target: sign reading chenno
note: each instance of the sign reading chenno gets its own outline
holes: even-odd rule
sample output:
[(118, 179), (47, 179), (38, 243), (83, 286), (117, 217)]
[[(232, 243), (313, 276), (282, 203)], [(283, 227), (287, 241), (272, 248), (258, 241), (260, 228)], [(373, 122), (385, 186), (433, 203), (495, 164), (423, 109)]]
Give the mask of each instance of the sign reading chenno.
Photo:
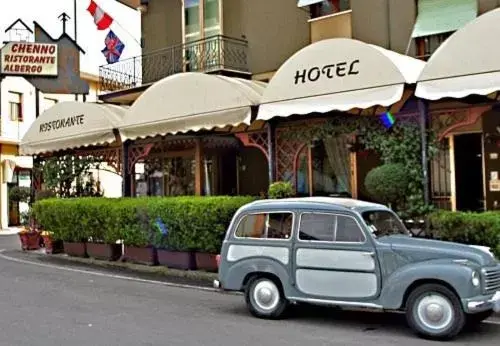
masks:
[(1, 50), (1, 74), (7, 75), (46, 76), (57, 76), (58, 72), (58, 48), (57, 44), (53, 44), (29, 42), (8, 42)]
[(294, 78), (295, 82), (294, 84), (310, 82), (315, 82), (319, 80), (323, 76), (329, 79), (336, 78), (341, 78), (350, 75), (355, 75), (359, 74), (358, 68), (359, 60), (355, 60), (347, 63), (347, 61), (326, 65), (322, 67), (313, 67), (309, 69), (297, 70)]

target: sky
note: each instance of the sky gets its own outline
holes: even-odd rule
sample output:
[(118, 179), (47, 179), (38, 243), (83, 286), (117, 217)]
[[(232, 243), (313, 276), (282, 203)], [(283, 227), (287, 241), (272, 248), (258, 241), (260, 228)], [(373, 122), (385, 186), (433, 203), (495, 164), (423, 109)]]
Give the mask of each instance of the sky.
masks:
[[(52, 37), (57, 38), (62, 34), (62, 24), (58, 18), (62, 12), (66, 12), (71, 18), (68, 22), (66, 30), (69, 35), (74, 38), (73, 4), (75, 0), (13, 0), (10, 6), (3, 5), (0, 11), (0, 42), (6, 41), (10, 37), (3, 31), (17, 19), (21, 19), (33, 30), (33, 21), (37, 21)], [(76, 0), (77, 14), (77, 42), (82, 47), (86, 54), (82, 54), (80, 65), (81, 71), (98, 75), (99, 66), (107, 63), (101, 51), (105, 46), (104, 40), (109, 30), (98, 31), (88, 10), (86, 10), (91, 0)], [(139, 45), (141, 33), (140, 28), (140, 12), (125, 6), (114, 0), (93, 0), (115, 20), (110, 29), (124, 42), (125, 47), (120, 60), (141, 55), (141, 49)]]

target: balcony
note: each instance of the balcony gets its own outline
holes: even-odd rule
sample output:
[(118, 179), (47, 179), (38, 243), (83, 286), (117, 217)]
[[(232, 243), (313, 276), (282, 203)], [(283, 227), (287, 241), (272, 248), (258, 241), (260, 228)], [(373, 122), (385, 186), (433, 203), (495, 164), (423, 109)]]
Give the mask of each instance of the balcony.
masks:
[(326, 39), (335, 38), (352, 38), (352, 28), (351, 21), (352, 9), (312, 19), (309, 20), (310, 28), (311, 43)]
[(176, 73), (187, 72), (222, 73), (239, 76), (250, 74), (247, 61), (248, 42), (244, 40), (226, 37), (226, 36), (217, 35), (205, 39), (169, 47), (139, 56), (127, 59), (111, 64), (101, 66), (99, 70), (100, 83), (99, 92), (101, 94), (138, 87), (150, 84)]

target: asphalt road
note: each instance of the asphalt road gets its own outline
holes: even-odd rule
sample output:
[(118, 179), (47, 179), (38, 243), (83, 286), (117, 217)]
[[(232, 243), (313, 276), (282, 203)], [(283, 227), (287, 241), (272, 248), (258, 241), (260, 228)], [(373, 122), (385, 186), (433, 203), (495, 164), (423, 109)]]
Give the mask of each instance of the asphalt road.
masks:
[[(247, 313), (242, 297), (238, 296), (131, 281), (9, 261), (0, 257), (0, 346), (99, 345), (111, 346), (116, 345), (220, 346), (332, 345), (345, 346), (375, 344), (379, 346), (392, 345), (418, 346), (438, 344), (416, 338), (407, 327), (402, 316), (351, 312), (312, 308), (297, 310), (289, 320), (269, 321), (255, 319)], [(482, 324), (477, 330), (464, 332), (452, 345), (500, 345), (500, 324)], [(0, 250), (18, 246), (17, 239), (9, 237), (0, 237)]]

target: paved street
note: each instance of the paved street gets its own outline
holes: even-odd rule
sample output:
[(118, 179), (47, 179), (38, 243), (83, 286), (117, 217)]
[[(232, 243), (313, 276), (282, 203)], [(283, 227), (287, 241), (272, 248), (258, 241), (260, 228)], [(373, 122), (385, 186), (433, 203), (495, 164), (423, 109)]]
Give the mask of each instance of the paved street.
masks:
[[(0, 258), (0, 324), (2, 328), (0, 335), (0, 345), (18, 346), (73, 345), (132, 345), (206, 346), (245, 345), (337, 345), (341, 346), (374, 344), (415, 346), (436, 344), (415, 338), (407, 328), (401, 316), (390, 315), (337, 312), (329, 309), (311, 309), (298, 311), (291, 319), (273, 322), (255, 319), (248, 315), (242, 297), (237, 296), (130, 281), (14, 262)], [(465, 332), (453, 345), (498, 345), (500, 338), (500, 325), (484, 324), (478, 330)], [(17, 239), (13, 237), (0, 237), (0, 249), (17, 247)]]

